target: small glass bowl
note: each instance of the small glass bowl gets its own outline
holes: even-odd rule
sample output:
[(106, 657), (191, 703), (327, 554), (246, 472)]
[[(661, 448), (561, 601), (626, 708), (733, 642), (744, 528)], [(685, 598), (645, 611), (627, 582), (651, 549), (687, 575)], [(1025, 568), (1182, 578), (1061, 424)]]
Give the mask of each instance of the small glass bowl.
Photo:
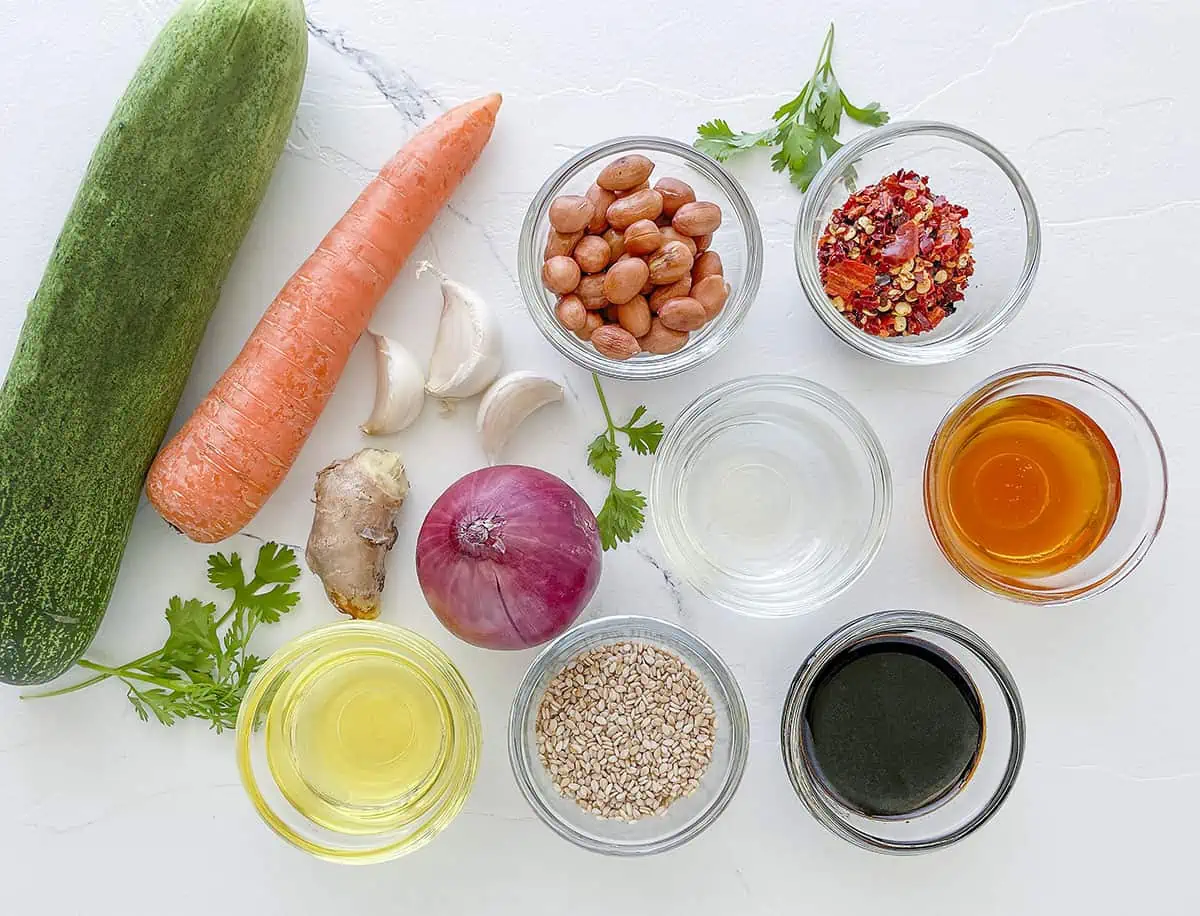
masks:
[[(463, 808), (475, 779), (481, 751), (482, 731), (477, 707), (468, 686), (453, 663), (437, 646), (412, 631), (369, 620), (330, 623), (304, 634), (274, 653), (255, 676), (240, 707), (236, 730), (237, 759), (242, 782), (258, 813), (273, 831), (293, 845), (321, 859), (348, 864), (375, 863), (405, 855), (430, 842)], [(286, 712), (277, 724), (270, 715), (274, 702), (287, 702), (293, 690), (306, 692), (331, 672), (364, 660), (396, 662), (427, 689), (440, 711), (442, 736), (437, 756), (417, 793), (354, 807), (354, 826), (333, 825), (328, 811), (304, 813), (291, 801), (287, 790), (276, 780), (267, 742), (277, 739), (291, 745), (289, 772), (305, 780), (303, 768), (295, 754), (295, 722), (287, 723)], [(305, 794), (330, 802), (328, 794), (311, 781)]]
[[(1168, 485), (1166, 459), (1160, 439), (1148, 416), (1126, 393), (1109, 382), (1082, 369), (1052, 364), (1032, 364), (1009, 369), (992, 376), (962, 398), (943, 419), (931, 441), (924, 470), (924, 495), (927, 520), (937, 544), (948, 561), (966, 579), (982, 589), (1016, 601), (1040, 605), (1059, 605), (1102, 593), (1129, 575), (1145, 556), (1161, 528), (1165, 514)], [(1102, 542), (1086, 558), (1063, 573), (1035, 579), (1021, 579), (984, 569), (959, 547), (938, 491), (947, 477), (952, 456), (947, 448), (956, 430), (977, 410), (1000, 399), (1020, 394), (1033, 394), (1056, 398), (1080, 409), (1102, 429), (1116, 451), (1120, 474), (1121, 494), (1116, 520)]]
[[(653, 618), (638, 616), (616, 616), (591, 620), (570, 630), (545, 647), (531, 665), (514, 697), (509, 724), (509, 757), (518, 786), (535, 813), (560, 836), (588, 850), (615, 856), (640, 856), (658, 853), (683, 845), (709, 827), (728, 806), (741, 781), (749, 751), (749, 719), (741, 691), (730, 669), (711, 647), (681, 627)], [(664, 814), (629, 823), (598, 818), (558, 793), (538, 756), (535, 728), (541, 698), (550, 681), (581, 652), (624, 641), (642, 643), (674, 653), (699, 676), (712, 699), (717, 723), (712, 759), (695, 793), (673, 801)]]
[[(563, 164), (549, 177), (530, 204), (521, 231), (519, 245), (519, 273), (522, 292), (532, 318), (545, 337), (558, 351), (582, 368), (613, 378), (635, 380), (664, 378), (694, 367), (716, 354), (732, 338), (744, 320), (758, 290), (763, 266), (763, 239), (754, 208), (741, 186), (719, 163), (685, 144), (663, 137), (637, 136), (614, 139), (585, 149)], [(663, 177), (681, 178), (693, 187), (699, 200), (713, 201), (721, 207), (723, 219), (710, 247), (721, 255), (725, 278), (733, 289), (720, 314), (697, 332), (679, 352), (663, 355), (644, 353), (624, 361), (609, 360), (560, 324), (554, 312), (558, 297), (543, 287), (541, 275), (545, 243), (549, 227), (549, 207), (555, 198), (564, 194), (584, 194), (608, 160), (627, 153), (642, 153), (657, 164), (650, 184)]]
[[(795, 240), (795, 261), (804, 293), (818, 316), (837, 337), (866, 355), (896, 364), (929, 365), (958, 359), (983, 346), (1013, 320), (1031, 291), (1041, 255), (1041, 231), (1033, 196), (1014, 166), (1002, 153), (978, 135), (949, 124), (925, 121), (902, 121), (871, 130), (849, 142), (823, 166), (804, 197), (798, 218)], [(972, 230), (976, 265), (959, 308), (932, 330), (915, 336), (880, 338), (860, 330), (835, 308), (823, 287), (817, 257), (817, 244), (834, 209), (842, 205), (852, 193), (904, 167), (929, 177), (931, 190), (970, 211), (963, 223)]]
[(751, 616), (782, 617), (811, 611), (845, 591), (863, 574), (880, 549), (892, 511), (892, 480), (883, 447), (863, 416), (840, 395), (816, 383), (790, 376), (758, 376), (738, 380), (710, 389), (682, 412), (669, 429), (656, 454), (650, 486), (650, 510), (669, 565), (705, 596), (731, 609)]
[[(950, 846), (975, 831), (994, 815), (1013, 787), (1021, 765), (1027, 739), (1023, 705), (1012, 675), (993, 649), (974, 632), (946, 618), (920, 611), (889, 611), (861, 617), (831, 634), (813, 650), (796, 674), (785, 702), (781, 724), (781, 744), (785, 766), (795, 791), (817, 820), (832, 832), (862, 848), (885, 853), (914, 854)], [(984, 736), (975, 767), (954, 795), (906, 818), (872, 817), (848, 807), (825, 786), (804, 739), (804, 721), (812, 692), (827, 664), (847, 650), (869, 640), (890, 636), (919, 640), (949, 657), (974, 685), (984, 716)]]

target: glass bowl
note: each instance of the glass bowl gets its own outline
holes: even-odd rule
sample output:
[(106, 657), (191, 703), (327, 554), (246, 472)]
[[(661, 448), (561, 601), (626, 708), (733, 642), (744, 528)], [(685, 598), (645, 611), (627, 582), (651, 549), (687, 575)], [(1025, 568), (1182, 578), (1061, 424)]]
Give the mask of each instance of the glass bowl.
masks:
[[(921, 853), (949, 846), (975, 831), (993, 816), (1012, 789), (1021, 765), (1026, 741), (1026, 727), (1022, 703), (1012, 675), (991, 647), (972, 631), (946, 618), (919, 611), (888, 611), (863, 617), (837, 630), (816, 647), (797, 672), (785, 702), (781, 724), (781, 744), (785, 766), (796, 793), (819, 822), (834, 833), (864, 849), (895, 854)], [(827, 664), (848, 649), (881, 637), (903, 638), (931, 647), (949, 659), (973, 686), (985, 719), (981, 746), (972, 769), (955, 793), (939, 803), (904, 817), (871, 817), (847, 806), (825, 786), (805, 737), (805, 718), (813, 690)]]
[[(664, 137), (637, 136), (614, 139), (585, 149), (563, 164), (549, 177), (530, 204), (521, 231), (519, 245), (519, 273), (522, 292), (532, 318), (545, 337), (558, 351), (582, 368), (613, 378), (633, 380), (664, 378), (694, 367), (716, 354), (736, 333), (756, 296), (761, 278), (763, 262), (763, 236), (753, 206), (740, 185), (719, 163), (685, 144)], [(665, 355), (642, 353), (626, 361), (609, 360), (560, 324), (554, 312), (558, 297), (543, 287), (541, 275), (545, 242), (550, 226), (548, 214), (551, 202), (562, 194), (584, 194), (604, 165), (611, 159), (627, 153), (642, 153), (657, 164), (650, 183), (662, 177), (681, 178), (693, 187), (699, 200), (713, 201), (721, 207), (723, 219), (710, 247), (721, 255), (725, 278), (733, 289), (719, 316), (697, 331), (680, 351)]]
[[(1033, 364), (1009, 369), (993, 376), (962, 398), (942, 421), (932, 439), (925, 464), (924, 491), (926, 515), (935, 540), (947, 560), (966, 579), (982, 589), (1021, 602), (1042, 605), (1062, 604), (1102, 593), (1126, 577), (1143, 559), (1163, 524), (1167, 493), (1167, 469), (1163, 446), (1149, 418), (1126, 393), (1109, 382), (1084, 370), (1063, 365)], [(1078, 408), (1101, 428), (1116, 452), (1120, 475), (1120, 502), (1113, 526), (1092, 553), (1063, 573), (1039, 578), (1019, 578), (985, 569), (961, 547), (941, 494), (947, 482), (952, 455), (949, 447), (956, 431), (979, 409), (1007, 396), (1033, 394), (1055, 398)]]
[[(821, 169), (803, 199), (796, 228), (795, 259), (803, 291), (818, 316), (838, 338), (868, 356), (898, 364), (927, 365), (955, 360), (980, 348), (1012, 321), (1030, 293), (1040, 260), (1041, 232), (1036, 208), (1029, 189), (1011, 162), (997, 149), (976, 134), (945, 123), (902, 120), (865, 133), (846, 144)], [(854, 192), (903, 167), (928, 176), (931, 190), (970, 211), (963, 223), (973, 231), (975, 269), (958, 310), (930, 331), (910, 337), (878, 338), (857, 328), (833, 305), (822, 284), (817, 257), (817, 243), (831, 215)]]
[[(727, 807), (741, 781), (749, 750), (749, 719), (741, 691), (730, 669), (712, 648), (686, 630), (661, 620), (638, 616), (616, 616), (593, 620), (573, 628), (546, 646), (532, 663), (514, 697), (509, 724), (509, 757), (517, 784), (535, 813), (559, 835), (588, 850), (615, 856), (642, 856), (661, 852), (683, 845), (711, 825)], [(696, 791), (673, 802), (662, 815), (647, 817), (634, 823), (597, 818), (557, 792), (538, 755), (535, 726), (542, 695), (552, 679), (579, 653), (623, 641), (642, 643), (674, 653), (698, 674), (714, 703), (717, 727), (712, 759)]]
[(867, 568), (882, 545), (891, 512), (892, 482), (883, 447), (863, 416), (842, 397), (821, 385), (792, 376), (757, 376), (722, 384), (702, 395), (679, 415), (662, 441), (653, 466), (650, 489), (650, 511), (669, 565), (706, 597), (736, 611), (754, 616), (781, 617), (810, 611), (845, 591)]
[[(298, 637), (271, 656), (253, 679), (240, 708), (236, 732), (237, 759), (242, 782), (260, 816), (279, 836), (316, 857), (341, 863), (364, 864), (395, 858), (420, 848), (442, 831), (462, 809), (473, 785), (481, 752), (482, 734), (478, 710), (467, 685), (449, 658), (436, 645), (410, 631), (371, 620), (327, 624)], [(388, 780), (359, 781), (349, 790), (341, 777), (347, 759), (361, 759), (362, 746), (347, 738), (351, 717), (370, 722), (370, 741), (396, 741), (397, 751), (380, 765), (389, 766), (403, 754), (420, 763), (405, 773), (406, 788), (397, 790)], [(370, 673), (382, 670), (402, 679), (409, 696), (419, 697), (420, 704), (395, 704), (395, 694), (371, 693)], [(438, 735), (421, 749), (418, 722), (428, 725), (431, 718)], [(332, 731), (343, 743), (336, 746), (309, 736)]]

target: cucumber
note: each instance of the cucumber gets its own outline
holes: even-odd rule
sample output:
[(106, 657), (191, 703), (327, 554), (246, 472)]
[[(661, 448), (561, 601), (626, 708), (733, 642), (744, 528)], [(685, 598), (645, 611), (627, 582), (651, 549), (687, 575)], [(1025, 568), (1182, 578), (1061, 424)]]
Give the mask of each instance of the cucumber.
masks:
[(148, 468), (170, 422), (219, 291), (280, 157), (296, 110), (307, 60), (307, 37), (302, 0), (186, 0), (149, 49), (102, 135), (28, 311), (0, 397), (0, 682), (34, 685), (55, 678), (75, 662), (93, 639), (112, 592)]

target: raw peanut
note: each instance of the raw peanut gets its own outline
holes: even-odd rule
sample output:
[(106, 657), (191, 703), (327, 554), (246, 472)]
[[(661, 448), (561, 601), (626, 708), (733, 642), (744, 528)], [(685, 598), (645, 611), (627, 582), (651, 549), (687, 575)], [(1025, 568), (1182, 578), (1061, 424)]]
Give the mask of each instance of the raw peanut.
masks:
[(661, 230), (652, 220), (644, 219), (631, 224), (624, 232), (624, 246), (626, 251), (639, 256), (649, 254), (657, 250), (661, 245), (663, 240)]
[(694, 284), (690, 292), (690, 297), (700, 302), (704, 308), (706, 319), (711, 321), (722, 310), (726, 302), (730, 289), (723, 276), (713, 275), (702, 279)]
[(668, 216), (664, 213), (659, 215), (655, 220), (655, 224), (661, 229), (669, 228), (670, 226), (671, 217)]
[(603, 189), (617, 191), (634, 188), (646, 181), (654, 168), (654, 163), (645, 156), (638, 154), (629, 154), (620, 157), (607, 164), (602, 170), (596, 180), (597, 185)]
[(640, 291), (640, 295), (644, 296), (648, 296), (653, 292), (656, 287), (652, 280), (650, 280), (647, 273), (647, 280)]
[(592, 203), (585, 197), (572, 195), (557, 197), (551, 204), (549, 211), (549, 220), (553, 228), (563, 234), (569, 234), (583, 230), (588, 226), (594, 215), (594, 209)]
[(603, 239), (608, 243), (610, 250), (610, 262), (616, 261), (624, 252), (624, 237), (622, 233), (612, 228), (608, 228), (603, 234)]
[(599, 353), (608, 358), (616, 360), (625, 360), (637, 355), (642, 350), (635, 337), (619, 325), (607, 325), (598, 329), (592, 334), (591, 341)]
[(583, 272), (589, 274), (601, 271), (608, 265), (610, 258), (610, 252), (609, 245), (600, 236), (592, 235), (586, 235), (575, 247), (573, 257)]
[(575, 291), (587, 310), (599, 310), (610, 304), (604, 294), (604, 285), (605, 273), (599, 273), (582, 277)]
[(696, 201), (695, 191), (687, 183), (675, 178), (664, 177), (653, 186), (663, 196), (664, 204), (664, 213), (671, 218), (679, 208), (685, 204)]
[(575, 246), (583, 235), (582, 231), (564, 235), (551, 227), (548, 234), (544, 255), (544, 260), (548, 260), (553, 257), (571, 255)]
[(667, 327), (656, 317), (652, 322), (648, 333), (639, 338), (638, 342), (642, 349), (650, 354), (664, 355), (676, 352), (687, 343), (690, 335), (686, 332), (680, 332)]
[(703, 327), (707, 320), (704, 306), (694, 298), (688, 297), (683, 297), (670, 300), (661, 306), (658, 316), (663, 325), (673, 330), (687, 332), (693, 331)]
[(623, 304), (637, 296), (649, 276), (649, 269), (645, 261), (638, 258), (631, 257), (615, 264), (606, 272), (603, 290), (606, 299), (615, 304)]
[(549, 259), (543, 264), (542, 276), (544, 285), (553, 292), (564, 295), (573, 291), (579, 285), (581, 273), (579, 265), (571, 257), (563, 256), (557, 256)]
[(723, 276), (723, 267), (719, 253), (709, 250), (699, 255), (695, 260), (692, 272), (692, 279), (693, 285), (708, 276)]
[(641, 337), (649, 332), (651, 325), (651, 314), (647, 301), (644, 296), (638, 295), (625, 303), (617, 306), (617, 319), (622, 327), (628, 331), (635, 337)]
[(685, 244), (694, 258), (698, 252), (695, 240), (690, 237), (680, 233), (672, 227), (666, 227), (661, 230), (664, 242), (671, 241), (679, 241)]
[(606, 323), (611, 324), (619, 324), (619, 312), (620, 306), (610, 304), (598, 313), (603, 317)]
[(662, 211), (662, 198), (655, 190), (643, 189), (623, 198), (618, 199), (608, 208), (607, 219), (612, 228), (623, 231), (639, 220), (647, 219), (653, 221)]
[(650, 257), (648, 263), (650, 279), (657, 285), (672, 283), (690, 274), (693, 263), (693, 255), (682, 241), (668, 241)]
[(713, 238), (713, 233), (708, 233), (694, 238), (699, 252), (704, 252), (710, 248)]
[(649, 303), (652, 311), (656, 313), (664, 303), (674, 298), (684, 297), (689, 295), (692, 284), (690, 276), (685, 276), (676, 281), (656, 288), (650, 296)]
[(644, 181), (634, 188), (614, 192), (616, 199), (620, 199), (642, 190), (649, 189), (650, 186), (648, 181)]
[(672, 227), (682, 234), (694, 237), (712, 233), (721, 225), (722, 214), (720, 208), (717, 204), (709, 202), (692, 202), (682, 205), (672, 218)]
[(556, 315), (561, 324), (566, 328), (574, 332), (581, 330), (585, 324), (588, 314), (578, 296), (573, 294), (562, 297), (556, 306)]
[(587, 226), (587, 230), (594, 234), (601, 234), (607, 226), (607, 219), (606, 215), (607, 209), (615, 199), (615, 194), (611, 191), (602, 188), (593, 183), (584, 196), (593, 204), (593, 215)]
[(595, 332), (604, 326), (604, 321), (600, 314), (593, 311), (588, 311), (584, 327), (580, 330), (575, 332), (578, 337), (585, 341), (589, 341)]

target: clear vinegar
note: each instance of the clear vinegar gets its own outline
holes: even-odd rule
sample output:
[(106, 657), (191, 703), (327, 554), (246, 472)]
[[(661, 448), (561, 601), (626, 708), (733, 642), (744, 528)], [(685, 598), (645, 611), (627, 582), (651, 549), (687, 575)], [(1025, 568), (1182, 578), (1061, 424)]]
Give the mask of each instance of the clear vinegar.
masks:
[(281, 792), (298, 811), (315, 822), (344, 833), (370, 833), (389, 830), (422, 816), (433, 800), (428, 798), (447, 757), (452, 716), (443, 695), (422, 672), (395, 655), (354, 650), (333, 654), (300, 671), (283, 685), (271, 704), (265, 724), (267, 763)]

